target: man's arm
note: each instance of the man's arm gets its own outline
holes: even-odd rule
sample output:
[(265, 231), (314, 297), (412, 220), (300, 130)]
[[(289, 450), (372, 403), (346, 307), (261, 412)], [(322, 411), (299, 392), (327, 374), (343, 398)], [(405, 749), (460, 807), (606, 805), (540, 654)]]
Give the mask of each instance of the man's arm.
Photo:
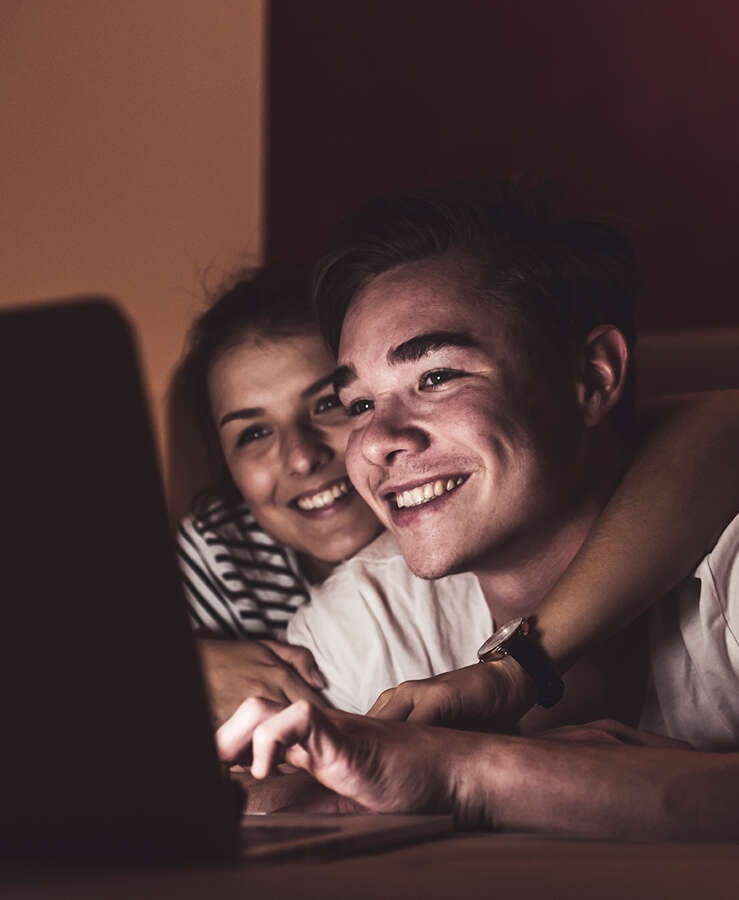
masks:
[(221, 759), (234, 764), (253, 750), (252, 775), (263, 779), (281, 758), (305, 770), (338, 795), (333, 809), (344, 812), (356, 804), (375, 812), (453, 812), (462, 826), (541, 832), (554, 835), (609, 839), (648, 840), (660, 839), (739, 840), (739, 754), (699, 753), (623, 726), (594, 725), (581, 733), (577, 741), (491, 735), (391, 722), (318, 709), (303, 701), (283, 709), (252, 698), (217, 733)]
[[(739, 444), (739, 391), (724, 391), (664, 400), (644, 417), (650, 421), (632, 463), (579, 553), (536, 611), (536, 630), (539, 642), (561, 674), (591, 647), (628, 624), (692, 571), (739, 509), (739, 469), (736, 464), (736, 448)], [(383, 693), (368, 713), (373, 716), (455, 726), (500, 728), (524, 714), (535, 701), (533, 683), (511, 658), (404, 685)]]

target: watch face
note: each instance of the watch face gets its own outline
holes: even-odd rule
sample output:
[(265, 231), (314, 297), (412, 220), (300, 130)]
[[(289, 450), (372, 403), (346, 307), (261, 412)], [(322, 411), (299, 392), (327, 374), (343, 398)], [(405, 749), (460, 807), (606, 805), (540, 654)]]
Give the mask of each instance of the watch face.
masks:
[(524, 620), (521, 617), (510, 621), (494, 632), (494, 634), (478, 649), (478, 657), (482, 657), (487, 654), (495, 651), (511, 637), (519, 628)]

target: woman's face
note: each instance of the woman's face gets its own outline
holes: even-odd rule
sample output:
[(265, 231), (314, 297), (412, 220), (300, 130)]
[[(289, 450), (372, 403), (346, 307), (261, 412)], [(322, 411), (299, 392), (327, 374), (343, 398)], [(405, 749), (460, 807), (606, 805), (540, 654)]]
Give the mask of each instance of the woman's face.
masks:
[(308, 557), (309, 564), (315, 561), (334, 563), (353, 555), (379, 533), (381, 525), (353, 488), (347, 476), (343, 457), (350, 423), (332, 388), (332, 375), (336, 363), (317, 334), (310, 332), (289, 338), (269, 339), (249, 334), (236, 345), (226, 348), (216, 357), (207, 375), (211, 410), (224, 457), (234, 481), (259, 524), (276, 539)]

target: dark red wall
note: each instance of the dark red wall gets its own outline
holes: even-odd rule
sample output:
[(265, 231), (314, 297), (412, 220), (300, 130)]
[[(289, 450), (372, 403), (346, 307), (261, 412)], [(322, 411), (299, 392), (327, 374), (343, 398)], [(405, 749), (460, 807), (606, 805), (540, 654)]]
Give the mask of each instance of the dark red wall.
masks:
[(615, 215), (627, 222), (640, 253), (647, 283), (639, 321), (646, 328), (739, 325), (736, 277), (739, 259), (739, 5), (735, 0), (465, 0), (308, 0), (274, 0), (270, 7), (266, 254), (271, 258), (309, 257), (321, 249), (336, 219), (375, 192), (483, 171), (513, 172), (531, 170), (559, 178), (574, 208)]

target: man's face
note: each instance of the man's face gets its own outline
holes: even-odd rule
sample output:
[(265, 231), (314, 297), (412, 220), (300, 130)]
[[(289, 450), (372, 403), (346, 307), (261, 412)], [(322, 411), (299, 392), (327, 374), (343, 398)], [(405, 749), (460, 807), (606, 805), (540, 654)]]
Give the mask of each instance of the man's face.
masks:
[(349, 309), (342, 329), (337, 378), (340, 400), (353, 418), (346, 459), (350, 479), (376, 514), (396, 536), (411, 570), (428, 579), (467, 569), (482, 570), (513, 562), (560, 525), (566, 499), (575, 483), (581, 428), (574, 387), (559, 367), (533, 357), (510, 326), (510, 315), (481, 299), (475, 288), (476, 274), (451, 258), (404, 265), (378, 276), (358, 294)]

